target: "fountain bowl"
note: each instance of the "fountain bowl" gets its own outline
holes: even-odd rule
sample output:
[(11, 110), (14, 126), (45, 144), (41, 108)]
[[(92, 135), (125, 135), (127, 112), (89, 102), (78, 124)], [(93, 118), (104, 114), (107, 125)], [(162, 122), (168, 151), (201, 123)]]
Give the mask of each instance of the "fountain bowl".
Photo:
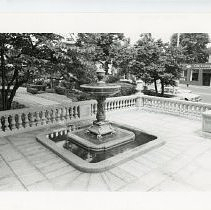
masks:
[(119, 92), (119, 91), (121, 87), (122, 86), (110, 83), (93, 83), (89, 84), (85, 84), (80, 86), (83, 90), (84, 91), (89, 93), (95, 96), (96, 97), (106, 97), (114, 95)]

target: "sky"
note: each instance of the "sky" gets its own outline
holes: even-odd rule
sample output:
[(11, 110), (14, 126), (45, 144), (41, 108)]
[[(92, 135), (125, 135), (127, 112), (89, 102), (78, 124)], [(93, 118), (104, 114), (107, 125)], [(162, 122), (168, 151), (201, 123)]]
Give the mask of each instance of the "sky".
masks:
[[(156, 39), (160, 39), (160, 38), (165, 42), (169, 42), (171, 37), (172, 33), (164, 32), (166, 33), (152, 33), (152, 37)], [(134, 33), (136, 32), (131, 33), (127, 32), (126, 31), (125, 36), (130, 38), (131, 39), (131, 43), (135, 43), (139, 38), (139, 36), (141, 33), (142, 32), (138, 33)]]
[[(165, 42), (170, 42), (170, 39), (173, 33), (167, 32), (163, 33), (151, 33), (153, 38), (158, 39), (162, 39), (164, 43)], [(128, 36), (131, 40), (132, 45), (133, 44), (139, 39), (139, 34), (140, 36), (141, 32), (139, 33), (131, 33), (125, 32), (127, 33), (124, 33), (127, 38)], [(208, 43), (207, 47), (211, 47), (211, 42), (209, 43)], [(211, 33), (207, 33), (209, 34), (210, 41), (211, 39)]]

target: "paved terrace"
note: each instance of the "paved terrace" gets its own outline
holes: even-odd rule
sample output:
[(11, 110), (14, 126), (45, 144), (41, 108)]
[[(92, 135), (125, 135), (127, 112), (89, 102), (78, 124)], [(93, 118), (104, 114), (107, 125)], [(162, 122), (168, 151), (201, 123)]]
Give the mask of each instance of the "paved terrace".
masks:
[(0, 138), (0, 190), (5, 191), (30, 191), (53, 190), (88, 191), (206, 191), (211, 190), (211, 140), (209, 136), (202, 138), (201, 129), (201, 121), (196, 121), (174, 116), (144, 111), (128, 110), (121, 110), (108, 113), (108, 118), (117, 122), (125, 123), (139, 128), (156, 135), (166, 141), (165, 145), (149, 152), (108, 171), (101, 173), (90, 174), (81, 172), (75, 169), (49, 150), (36, 141), (35, 137), (41, 130)]

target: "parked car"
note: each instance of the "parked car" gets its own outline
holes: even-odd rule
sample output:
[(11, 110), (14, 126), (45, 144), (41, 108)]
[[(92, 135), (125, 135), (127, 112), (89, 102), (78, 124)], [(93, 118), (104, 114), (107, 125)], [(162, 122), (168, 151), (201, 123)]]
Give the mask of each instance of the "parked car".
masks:
[(188, 101), (197, 102), (201, 101), (201, 99), (199, 95), (191, 93), (177, 93), (179, 94), (175, 94), (174, 98), (176, 99)]
[(178, 87), (165, 87), (165, 93), (173, 95), (173, 98), (176, 99), (188, 101), (191, 101), (196, 102), (201, 101), (201, 99), (199, 95), (195, 94), (193, 94), (191, 90), (182, 89)]

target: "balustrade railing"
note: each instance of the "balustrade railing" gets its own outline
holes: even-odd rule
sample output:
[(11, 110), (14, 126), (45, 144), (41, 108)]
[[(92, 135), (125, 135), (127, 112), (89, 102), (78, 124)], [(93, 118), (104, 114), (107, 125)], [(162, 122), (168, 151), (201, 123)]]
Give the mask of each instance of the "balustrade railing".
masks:
[(188, 101), (178, 100), (171, 98), (165, 98), (150, 96), (143, 95), (141, 98), (141, 102), (143, 109), (146, 109), (150, 111), (162, 112), (172, 114), (186, 117), (191, 118), (201, 119), (202, 115), (203, 112), (211, 109), (211, 104), (209, 104), (198, 102), (192, 102)]
[(121, 109), (133, 107), (136, 107), (136, 105), (138, 97), (135, 95), (131, 95), (133, 96), (125, 96), (117, 97), (107, 98), (105, 104), (105, 110), (107, 111), (111, 111)]
[[(79, 102), (65, 103), (61, 105), (46, 106), (39, 108), (27, 108), (14, 110), (4, 111), (0, 111), (0, 135), (14, 131), (20, 131), (28, 129), (33, 128), (56, 124), (60, 123), (80, 121), (81, 120), (94, 118), (97, 112), (97, 104), (96, 100), (91, 100)], [(107, 112), (116, 110), (136, 107), (140, 109), (144, 109), (150, 111), (162, 112), (186, 117), (191, 118), (201, 119), (202, 113), (208, 110), (211, 110), (211, 104), (202, 103), (198, 102), (192, 102), (172, 99), (170, 98), (163, 98), (151, 96), (141, 95), (142, 96), (135, 95), (130, 96), (114, 97), (106, 99), (105, 105), (105, 109)]]
[(13, 131), (18, 130), (24, 129), (32, 127), (37, 127), (49, 124), (53, 124), (58, 123), (65, 121), (67, 121), (76, 120), (80, 118), (80, 103), (71, 103), (73, 104), (58, 106), (46, 106), (39, 108), (27, 108), (15, 110), (3, 111), (0, 112), (0, 133), (3, 132)]

